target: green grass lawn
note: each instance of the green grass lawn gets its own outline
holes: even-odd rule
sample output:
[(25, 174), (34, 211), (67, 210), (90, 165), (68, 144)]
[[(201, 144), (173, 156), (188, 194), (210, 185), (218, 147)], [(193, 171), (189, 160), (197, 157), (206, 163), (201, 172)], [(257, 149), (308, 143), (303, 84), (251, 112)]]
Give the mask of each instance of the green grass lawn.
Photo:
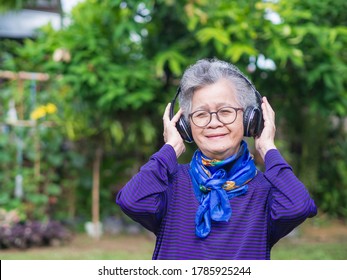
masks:
[[(125, 260), (134, 259), (138, 260), (151, 259), (152, 251), (152, 246), (150, 242), (145, 242), (143, 246), (139, 247), (137, 252), (124, 250), (118, 250), (114, 251), (98, 248), (97, 243), (94, 248), (79, 250), (71, 250), (68, 245), (60, 248), (48, 248), (32, 249), (24, 251), (10, 250), (12, 251), (0, 251), (0, 259), (5, 260), (35, 260), (39, 259), (46, 260), (121, 260)], [(290, 242), (282, 242), (275, 247), (272, 252), (272, 259), (277, 260), (347, 260), (347, 244), (337, 243), (309, 244), (293, 244)]]
[(70, 243), (62, 246), (54, 247), (48, 247), (34, 248), (26, 250), (0, 250), (0, 259), (5, 260), (88, 260), (110, 260), (119, 259), (123, 260), (136, 259), (151, 259), (152, 252), (155, 241), (144, 235), (137, 235), (127, 236), (123, 235), (117, 236), (104, 236), (99, 240), (95, 240), (83, 234), (77, 234)]
[[(62, 246), (52, 247), (33, 248), (26, 250), (0, 250), (0, 259), (5, 260), (108, 260), (127, 260), (131, 259), (138, 260), (147, 260), (151, 258), (155, 242), (154, 238), (148, 234), (132, 235), (104, 236), (99, 240), (94, 240), (84, 234), (77, 234), (70, 243)], [(347, 226), (332, 224), (315, 225), (308, 223), (300, 227), (296, 234), (292, 237), (287, 237), (283, 239), (273, 247), (271, 258), (275, 260), (347, 260)]]
[(272, 252), (271, 259), (276, 260), (347, 260), (347, 243), (323, 243), (319, 244), (315, 243), (301, 244), (297, 244), (290, 242), (281, 242), (273, 248)]

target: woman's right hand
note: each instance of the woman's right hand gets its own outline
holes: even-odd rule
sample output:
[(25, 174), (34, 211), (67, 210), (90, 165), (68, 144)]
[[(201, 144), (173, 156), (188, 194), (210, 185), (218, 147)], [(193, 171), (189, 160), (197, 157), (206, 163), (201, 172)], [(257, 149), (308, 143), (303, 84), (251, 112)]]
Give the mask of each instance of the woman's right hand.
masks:
[(171, 104), (170, 102), (166, 107), (163, 117), (164, 133), (163, 131), (164, 141), (165, 143), (170, 145), (174, 148), (176, 155), (177, 159), (182, 153), (184, 153), (186, 149), (183, 140), (178, 131), (176, 127), (176, 124), (182, 114), (182, 110), (180, 109), (174, 116), (170, 121), (170, 119), (169, 115)]

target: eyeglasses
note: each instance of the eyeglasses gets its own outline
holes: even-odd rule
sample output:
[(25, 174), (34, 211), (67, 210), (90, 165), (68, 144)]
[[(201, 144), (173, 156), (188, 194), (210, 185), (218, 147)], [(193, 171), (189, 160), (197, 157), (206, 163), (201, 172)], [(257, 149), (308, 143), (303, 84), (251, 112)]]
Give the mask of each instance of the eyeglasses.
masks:
[(226, 125), (229, 124), (233, 123), (236, 119), (237, 117), (237, 113), (239, 110), (243, 111), (243, 108), (226, 107), (222, 107), (224, 108), (221, 108), (215, 112), (209, 112), (205, 110), (198, 110), (190, 114), (189, 115), (193, 123), (197, 126), (202, 128), (205, 127), (211, 122), (212, 118), (212, 114), (216, 114), (217, 120)]

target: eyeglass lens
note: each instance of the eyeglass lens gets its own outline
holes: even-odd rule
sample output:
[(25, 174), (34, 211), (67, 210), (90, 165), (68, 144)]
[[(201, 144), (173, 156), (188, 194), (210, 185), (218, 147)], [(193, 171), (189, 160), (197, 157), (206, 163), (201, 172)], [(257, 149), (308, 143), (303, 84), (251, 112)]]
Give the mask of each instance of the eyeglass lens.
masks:
[(215, 112), (210, 112), (203, 110), (198, 110), (191, 114), (191, 118), (194, 124), (200, 127), (202, 127), (206, 126), (211, 122), (212, 118), (212, 114), (216, 114), (217, 119), (224, 124), (230, 124), (234, 122), (236, 118), (237, 114), (237, 110), (235, 108), (231, 107), (224, 107)]

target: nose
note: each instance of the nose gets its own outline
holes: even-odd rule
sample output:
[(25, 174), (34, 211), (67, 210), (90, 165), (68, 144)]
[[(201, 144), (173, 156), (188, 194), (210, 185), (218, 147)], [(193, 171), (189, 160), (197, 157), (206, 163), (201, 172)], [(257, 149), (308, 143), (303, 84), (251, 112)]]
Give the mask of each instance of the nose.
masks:
[(211, 120), (207, 127), (213, 127), (211, 128), (223, 126), (223, 123), (219, 121), (217, 114), (217, 112), (212, 112), (211, 115)]

